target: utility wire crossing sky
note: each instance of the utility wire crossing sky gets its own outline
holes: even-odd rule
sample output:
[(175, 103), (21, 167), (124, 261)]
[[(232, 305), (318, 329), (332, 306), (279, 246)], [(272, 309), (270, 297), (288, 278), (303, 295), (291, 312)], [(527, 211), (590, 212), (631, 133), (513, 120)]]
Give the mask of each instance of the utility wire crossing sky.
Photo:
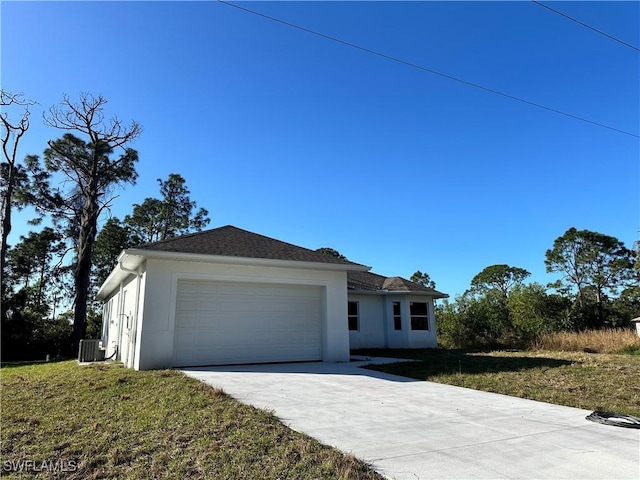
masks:
[(545, 4), (536, 0), (530, 0), (535, 4), (547, 9), (561, 16), (579, 24), (597, 33), (617, 42), (634, 50), (640, 52), (640, 48), (626, 42), (606, 33), (583, 22)]
[[(532, 271), (531, 280), (545, 285), (557, 278), (545, 272), (544, 253), (570, 226), (615, 236), (631, 248), (639, 233), (640, 150), (640, 2), (516, 2), (1, 2), (2, 88), (34, 100), (30, 128), (20, 144), (18, 156), (39, 155), (60, 135), (37, 120), (66, 93), (75, 100), (82, 91), (103, 96), (109, 101), (104, 114), (143, 125), (143, 134), (130, 146), (139, 152), (138, 181), (117, 191), (110, 214), (122, 219), (147, 197), (159, 197), (158, 180), (176, 172), (185, 179), (193, 200), (210, 212), (211, 227), (231, 225), (308, 248), (330, 247), (381, 275), (409, 277), (417, 270), (428, 273), (440, 291), (453, 295), (464, 292), (475, 275), (489, 265), (506, 264)], [(37, 227), (28, 225), (32, 210), (15, 212), (10, 244)]]
[[(555, 113), (594, 125), (638, 138), (640, 138), (640, 135), (613, 127), (566, 112), (534, 102), (465, 80), (410, 62), (355, 44), (288, 22), (282, 20), (223, 0), (217, 0), (218, 2), (254, 15), (324, 38), (395, 62), (433, 74), (498, 95)], [(617, 41), (620, 41), (596, 29), (592, 29)], [(535, 1), (533, 3), (546, 7), (547, 6)], [(580, 22), (582, 25), (589, 26)]]

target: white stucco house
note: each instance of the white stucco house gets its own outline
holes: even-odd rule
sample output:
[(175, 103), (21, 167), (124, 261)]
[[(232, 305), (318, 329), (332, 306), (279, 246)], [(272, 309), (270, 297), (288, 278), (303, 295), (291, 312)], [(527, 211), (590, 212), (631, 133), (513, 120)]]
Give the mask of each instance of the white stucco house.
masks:
[(349, 361), (351, 348), (424, 348), (437, 346), (433, 300), (447, 295), (398, 277), (389, 278), (369, 272), (369, 267), (250, 232), (231, 226), (218, 228), (126, 249), (119, 255), (116, 266), (99, 290), (97, 298), (104, 302), (102, 339), (108, 354), (137, 370), (189, 366), (300, 361)]

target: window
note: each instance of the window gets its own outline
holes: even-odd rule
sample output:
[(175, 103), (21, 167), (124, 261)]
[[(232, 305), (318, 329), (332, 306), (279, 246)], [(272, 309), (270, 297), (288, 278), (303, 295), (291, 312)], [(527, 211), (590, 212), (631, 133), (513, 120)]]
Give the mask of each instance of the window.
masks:
[(401, 307), (400, 302), (393, 302), (393, 312), (394, 330), (402, 330), (401, 311)]
[(410, 303), (411, 330), (428, 330), (428, 308), (427, 303), (423, 302), (410, 302)]
[(358, 302), (348, 302), (348, 327), (350, 331), (359, 331), (358, 308)]

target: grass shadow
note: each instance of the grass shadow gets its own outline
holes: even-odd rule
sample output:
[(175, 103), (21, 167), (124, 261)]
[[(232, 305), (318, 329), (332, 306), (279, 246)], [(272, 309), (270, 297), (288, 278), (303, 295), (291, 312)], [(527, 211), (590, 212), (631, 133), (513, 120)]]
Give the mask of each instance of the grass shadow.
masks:
[(421, 379), (443, 375), (460, 374), (480, 374), (521, 371), (525, 370), (554, 368), (573, 364), (568, 360), (554, 358), (523, 356), (493, 356), (484, 351), (429, 349), (413, 350), (382, 350), (373, 349), (356, 351), (360, 355), (394, 357), (420, 361), (404, 362), (386, 365), (376, 365), (366, 368)]

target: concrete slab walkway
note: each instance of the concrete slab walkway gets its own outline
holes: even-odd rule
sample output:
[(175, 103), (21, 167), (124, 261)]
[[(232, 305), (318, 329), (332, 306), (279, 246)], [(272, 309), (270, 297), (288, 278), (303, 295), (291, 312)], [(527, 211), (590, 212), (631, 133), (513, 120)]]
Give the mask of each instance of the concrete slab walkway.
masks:
[(402, 479), (640, 479), (640, 430), (601, 425), (584, 420), (589, 411), (395, 376), (360, 368), (366, 361), (340, 364), (312, 363), (195, 368), (182, 370), (188, 375), (220, 388), (242, 402), (273, 411), (288, 426), (373, 464), (376, 469), (389, 478)]

